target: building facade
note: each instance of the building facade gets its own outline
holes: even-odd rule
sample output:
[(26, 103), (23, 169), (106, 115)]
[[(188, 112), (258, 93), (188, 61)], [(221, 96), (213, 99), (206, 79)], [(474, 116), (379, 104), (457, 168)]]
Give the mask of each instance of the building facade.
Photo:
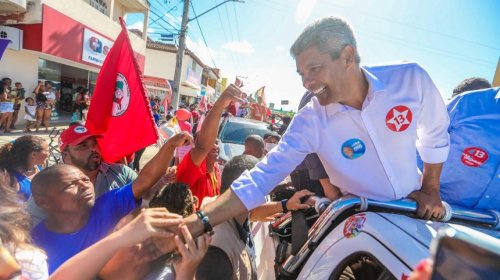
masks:
[[(113, 44), (121, 29), (119, 18), (123, 18), (132, 13), (140, 13), (144, 15), (144, 23), (147, 23), (149, 15), (149, 3), (144, 0), (25, 0), (4, 0), (0, 6), (0, 34), (13, 41), (0, 61), (0, 77), (9, 77), (14, 82), (22, 82), (29, 97), (31, 95), (38, 81), (52, 81), (59, 91), (60, 96), (55, 115), (70, 115), (75, 94), (75, 89), (80, 86), (88, 88), (92, 94), (98, 73), (106, 56)], [(144, 70), (146, 42), (145, 38), (129, 33), (131, 43), (140, 67)], [(19, 122), (23, 121), (24, 108), (20, 112)]]

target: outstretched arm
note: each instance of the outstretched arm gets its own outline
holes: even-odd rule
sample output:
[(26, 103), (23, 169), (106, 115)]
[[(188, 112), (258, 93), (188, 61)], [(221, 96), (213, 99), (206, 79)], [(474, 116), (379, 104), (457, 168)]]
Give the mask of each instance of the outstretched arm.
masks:
[(95, 244), (76, 255), (67, 261), (61, 266), (51, 275), (50, 279), (72, 279), (76, 280), (81, 279), (92, 279), (96, 277), (98, 273), (106, 263), (119, 249), (131, 246), (143, 241), (152, 236), (161, 237), (173, 237), (172, 233), (166, 231), (164, 228), (180, 225), (180, 215), (170, 213), (164, 208), (151, 208), (145, 210), (130, 223), (121, 229), (111, 234)]
[(196, 166), (200, 165), (212, 149), (216, 139), (217, 135), (219, 122), (221, 115), (226, 107), (228, 106), (231, 101), (239, 101), (238, 96), (241, 96), (241, 90), (232, 84), (230, 84), (217, 100), (205, 119), (196, 140), (195, 147), (190, 151), (191, 159)]
[(140, 198), (151, 188), (156, 184), (165, 173), (173, 156), (175, 148), (183, 145), (192, 142), (191, 136), (187, 132), (182, 132), (170, 138), (160, 150), (144, 167), (137, 178), (132, 185), (133, 194), (136, 199)]

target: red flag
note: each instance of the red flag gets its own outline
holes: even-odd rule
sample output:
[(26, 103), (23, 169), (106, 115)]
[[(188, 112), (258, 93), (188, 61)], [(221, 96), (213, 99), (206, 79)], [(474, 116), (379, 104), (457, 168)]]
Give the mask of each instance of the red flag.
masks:
[(162, 102), (162, 105), (164, 109), (164, 115), (166, 116), (168, 113), (168, 109), (171, 103), (172, 94), (172, 90), (169, 82), (167, 79), (167, 93), (166, 93)]
[(124, 21), (120, 18), (122, 29), (106, 58), (99, 73), (87, 119), (86, 126), (90, 132), (103, 135), (103, 138), (97, 139), (104, 160), (108, 162), (116, 162), (124, 157), (133, 153), (156, 142), (158, 135), (142, 79), (142, 75), (140, 71), (132, 49)]
[(259, 103), (258, 101), (258, 97), (261, 97), (262, 99), (261, 103), (262, 105), (266, 105), (265, 92), (265, 86), (264, 86), (260, 88), (255, 92), (254, 96), (257, 103)]

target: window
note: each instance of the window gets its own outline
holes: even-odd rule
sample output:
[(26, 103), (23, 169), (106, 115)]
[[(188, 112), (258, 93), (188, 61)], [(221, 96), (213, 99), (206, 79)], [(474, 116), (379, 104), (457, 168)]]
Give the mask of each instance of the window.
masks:
[(197, 69), (197, 65), (195, 61), (193, 59), (192, 64), (192, 69), (195, 73)]
[(89, 0), (89, 4), (96, 9), (102, 13), (106, 15), (108, 14), (108, 9), (107, 4), (103, 1), (105, 0)]
[(366, 280), (398, 280), (382, 263), (369, 253), (364, 252), (360, 252), (349, 256), (342, 261), (334, 270), (329, 280), (338, 280), (342, 279), (355, 280), (361, 279)]

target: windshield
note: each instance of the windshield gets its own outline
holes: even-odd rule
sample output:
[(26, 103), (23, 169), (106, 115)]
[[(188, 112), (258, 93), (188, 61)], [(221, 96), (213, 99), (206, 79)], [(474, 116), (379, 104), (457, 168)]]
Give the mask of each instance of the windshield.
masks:
[(221, 133), (220, 138), (221, 142), (228, 143), (239, 144), (243, 145), (247, 137), (254, 134), (258, 135), (262, 137), (269, 132), (265, 124), (247, 123), (242, 123), (228, 122), (224, 127)]

